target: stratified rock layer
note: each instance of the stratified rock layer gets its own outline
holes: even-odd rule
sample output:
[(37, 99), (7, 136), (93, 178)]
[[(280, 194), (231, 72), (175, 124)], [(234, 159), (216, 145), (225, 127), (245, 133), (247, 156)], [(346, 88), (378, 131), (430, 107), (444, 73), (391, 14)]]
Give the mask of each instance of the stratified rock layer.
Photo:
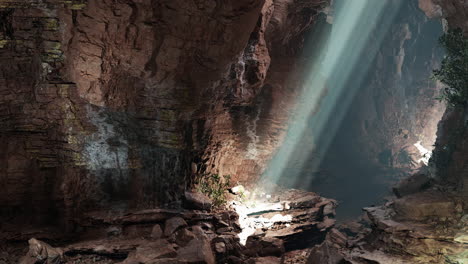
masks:
[[(0, 148), (0, 181), (5, 191), (0, 194), (0, 251), (16, 256), (25, 255), (26, 262), (41, 258), (50, 262), (61, 256), (50, 253), (63, 251), (68, 261), (135, 262), (167, 263), (172, 261), (213, 263), (215, 257), (236, 258), (235, 252), (241, 252), (236, 233), (235, 216), (226, 211), (219, 218), (215, 214), (154, 208), (180, 208), (180, 198), (196, 174), (230, 174), (233, 182), (255, 181), (284, 133), (289, 110), (293, 105), (301, 78), (289, 78), (297, 74), (304, 34), (315, 21), (316, 16), (327, 1), (257, 0), (224, 1), (204, 0), (188, 1), (118, 0), (35, 0), (21, 1), (5, 0), (0, 2)], [(306, 224), (320, 239), (333, 223), (329, 221), (320, 228), (321, 218)], [(208, 209), (210, 203), (193, 196), (197, 209)], [(29, 254), (21, 251), (32, 237), (46, 241), (33, 240)], [(300, 231), (290, 230), (282, 237), (291, 237)], [(1, 256), (2, 260), (16, 263), (18, 259)]]
[(312, 24), (324, 1), (257, 0), (227, 1), (150, 1), (84, 1), (45, 0), (7, 1), (0, 3), (0, 146), (4, 149), (0, 155), (0, 182), (6, 191), (0, 194), (1, 216), (15, 217), (9, 220), (27, 224), (58, 223), (72, 231), (82, 212), (100, 208), (150, 208), (163, 205), (175, 206), (194, 174), (215, 173), (232, 176), (232, 181), (254, 181), (259, 174), (281, 138), (287, 117), (294, 100), (296, 83), (285, 84), (297, 65), (304, 34)]
[[(238, 236), (241, 231), (237, 212), (228, 210), (210, 213), (203, 211), (159, 209), (125, 212), (107, 211), (99, 211), (87, 214), (80, 226), (81, 231), (64, 241), (65, 236), (48, 233), (49, 237), (40, 233), (30, 234), (36, 237), (54, 242), (54, 246), (35, 238), (29, 239), (29, 250), (21, 259), (21, 264), (35, 263), (36, 259), (48, 263), (99, 263), (145, 264), (164, 263), (263, 263), (279, 262), (288, 253), (315, 245), (323, 241), (328, 231), (333, 227), (335, 202), (312, 193), (295, 190), (288, 190), (275, 197), (279, 204), (290, 204), (288, 208), (272, 211), (258, 205), (257, 208), (264, 211), (255, 211), (251, 218), (260, 220), (270, 221), (268, 225), (256, 225), (255, 234), (249, 237), (245, 246), (241, 244)], [(0, 256), (0, 260), (15, 264), (18, 259), (18, 252), (5, 250)], [(283, 222), (273, 215), (293, 215), (291, 219)], [(9, 238), (0, 233), (1, 237), (13, 245), (15, 237), (12, 233)], [(304, 201), (300, 204), (292, 204), (292, 198)]]
[(460, 237), (468, 231), (468, 219), (464, 213), (463, 207), (464, 199), (456, 195), (450, 195), (432, 188), (432, 189), (415, 193), (395, 200), (383, 206), (364, 208), (370, 229), (362, 228), (349, 236), (345, 235), (348, 230), (342, 227), (343, 234), (337, 230), (328, 234), (325, 242), (319, 246), (313, 248), (309, 257), (308, 263), (347, 263), (377, 263), (381, 264), (394, 263), (465, 263), (468, 259), (468, 244)]
[(429, 18), (444, 18), (448, 23), (450, 27), (455, 28), (462, 28), (466, 34), (468, 31), (468, 22), (466, 18), (468, 17), (468, 3), (463, 0), (419, 0), (419, 6), (425, 13)]
[[(468, 244), (466, 238), (468, 231), (468, 178), (466, 172), (467, 157), (466, 140), (466, 110), (461, 108), (448, 108), (439, 123), (434, 151), (428, 168), (402, 181), (393, 189), (398, 197), (382, 206), (365, 208), (365, 220), (362, 224), (354, 223), (342, 226), (341, 231), (337, 230), (328, 233), (325, 242), (311, 250), (307, 263), (311, 264), (320, 263), (376, 263), (383, 264), (390, 263), (394, 264), (417, 263), (468, 263)], [(431, 18), (446, 18), (450, 27), (461, 27), (466, 33), (466, 2), (455, 0), (442, 1), (432, 0), (419, 0), (419, 7)]]

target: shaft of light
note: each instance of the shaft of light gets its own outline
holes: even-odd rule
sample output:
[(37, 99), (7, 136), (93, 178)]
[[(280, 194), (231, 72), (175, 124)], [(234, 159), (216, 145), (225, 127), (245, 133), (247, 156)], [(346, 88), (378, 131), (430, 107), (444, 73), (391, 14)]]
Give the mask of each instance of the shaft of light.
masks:
[(295, 110), (291, 116), (286, 137), (264, 173), (262, 179), (275, 183), (281, 182), (294, 187), (307, 187), (313, 177), (312, 175), (303, 175), (302, 169), (305, 162), (313, 162), (307, 167), (317, 168), (321, 162), (321, 158), (328, 148), (349, 106), (359, 89), (361, 83), (376, 55), (378, 48), (400, 8), (403, 0), (341, 0), (334, 3), (335, 13), (331, 32), (327, 38), (327, 43), (322, 50), (318, 51), (321, 55), (318, 61), (312, 63), (306, 75), (300, 98)]

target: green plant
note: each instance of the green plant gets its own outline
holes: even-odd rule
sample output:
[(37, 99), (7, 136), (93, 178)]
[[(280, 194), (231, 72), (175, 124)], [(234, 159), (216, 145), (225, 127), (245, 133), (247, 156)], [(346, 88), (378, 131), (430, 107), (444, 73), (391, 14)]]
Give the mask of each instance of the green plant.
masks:
[(433, 70), (433, 78), (447, 86), (442, 91), (440, 97), (437, 99), (446, 101), (450, 105), (455, 107), (462, 106), (466, 106), (468, 103), (468, 38), (464, 36), (462, 30), (458, 28), (450, 30), (440, 37), (439, 41), (446, 51), (446, 55), (441, 64), (440, 69)]
[(226, 175), (222, 177), (217, 174), (206, 174), (200, 176), (197, 185), (197, 189), (202, 193), (210, 197), (213, 201), (213, 207), (219, 207), (223, 205), (227, 202), (226, 199), (226, 192), (230, 186), (230, 175)]

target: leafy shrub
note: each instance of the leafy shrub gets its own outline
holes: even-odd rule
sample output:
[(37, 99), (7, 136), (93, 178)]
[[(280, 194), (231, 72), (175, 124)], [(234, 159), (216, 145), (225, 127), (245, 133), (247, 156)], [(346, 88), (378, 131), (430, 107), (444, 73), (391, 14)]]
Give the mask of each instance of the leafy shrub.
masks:
[(227, 176), (222, 177), (217, 174), (205, 174), (200, 176), (198, 180), (197, 187), (198, 191), (210, 197), (213, 201), (213, 207), (219, 207), (223, 205), (227, 202), (226, 197), (226, 192), (230, 186), (230, 175), (225, 175)]
[(468, 38), (465, 37), (461, 29), (452, 29), (440, 37), (439, 41), (446, 51), (446, 55), (441, 64), (440, 69), (434, 70), (433, 75), (434, 79), (438, 80), (447, 86), (442, 91), (439, 99), (445, 101), (452, 106), (466, 106), (468, 103)]

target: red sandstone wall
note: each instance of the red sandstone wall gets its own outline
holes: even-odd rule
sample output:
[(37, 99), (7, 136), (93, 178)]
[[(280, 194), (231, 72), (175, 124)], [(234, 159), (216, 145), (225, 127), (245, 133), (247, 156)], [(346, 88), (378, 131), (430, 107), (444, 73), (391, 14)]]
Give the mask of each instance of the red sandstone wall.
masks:
[(300, 54), (304, 33), (313, 23), (323, 1), (262, 0), (222, 1), (205, 0), (189, 1), (152, 1), (148, 0), (130, 1), (93, 0), (87, 1), (8, 1), (0, 3), (0, 116), (2, 121), (0, 125), (0, 182), (6, 191), (0, 194), (1, 215), (38, 216), (30, 222), (50, 222), (65, 217), (71, 221), (82, 211), (105, 207), (120, 209), (152, 207), (177, 200), (193, 172), (231, 174), (234, 181), (252, 181), (261, 171), (280, 140), (289, 110), (293, 103), (295, 82), (286, 83), (299, 62), (296, 56)]

